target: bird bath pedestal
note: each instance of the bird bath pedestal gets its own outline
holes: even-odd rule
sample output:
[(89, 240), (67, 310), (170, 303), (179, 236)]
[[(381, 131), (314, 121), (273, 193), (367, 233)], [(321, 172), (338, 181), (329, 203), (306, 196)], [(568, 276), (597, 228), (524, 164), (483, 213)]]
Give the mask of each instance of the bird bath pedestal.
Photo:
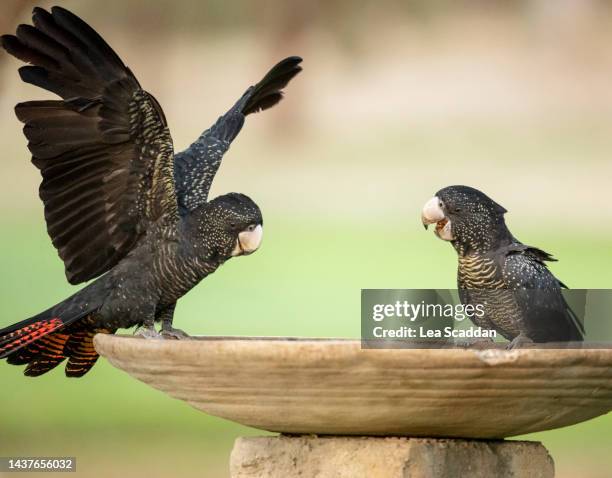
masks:
[(479, 476), (516, 477), (553, 477), (553, 462), (541, 443), (502, 440), (503, 438), (571, 425), (612, 411), (612, 350), (562, 349), (481, 350), (465, 349), (362, 349), (359, 340), (211, 337), (185, 341), (153, 340), (100, 334), (95, 337), (95, 348), (115, 366), (142, 381), (205, 412), (249, 426), (283, 434), (275, 437), (238, 438), (231, 456), (231, 477), (379, 477), (383, 478)]

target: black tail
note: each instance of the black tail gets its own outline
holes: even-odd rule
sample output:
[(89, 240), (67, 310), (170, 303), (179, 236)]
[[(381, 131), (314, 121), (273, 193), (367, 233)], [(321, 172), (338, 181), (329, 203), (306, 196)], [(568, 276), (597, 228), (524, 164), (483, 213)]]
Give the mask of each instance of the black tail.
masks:
[(265, 110), (277, 104), (283, 97), (283, 90), (287, 85), (302, 69), (299, 65), (302, 61), (302, 57), (292, 56), (281, 61), (270, 70), (261, 81), (247, 91), (242, 99), (243, 103), (241, 111), (245, 116), (249, 114)]
[(88, 372), (95, 363), (98, 357), (93, 346), (93, 337), (97, 332), (114, 333), (110, 331), (88, 327), (88, 321), (93, 311), (89, 310), (80, 312), (67, 317), (59, 317), (52, 313), (58, 307), (54, 307), (31, 318), (0, 330), (0, 359), (6, 358), (8, 363), (14, 365), (27, 365), (24, 374), (28, 376), (39, 376), (51, 370), (68, 358), (65, 371), (66, 375), (70, 377), (79, 377)]

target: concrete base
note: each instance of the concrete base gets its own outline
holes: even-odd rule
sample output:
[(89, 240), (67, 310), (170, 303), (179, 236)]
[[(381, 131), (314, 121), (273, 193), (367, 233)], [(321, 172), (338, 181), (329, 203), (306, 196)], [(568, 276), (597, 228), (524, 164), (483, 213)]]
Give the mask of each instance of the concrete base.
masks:
[(460, 477), (475, 478), (554, 478), (554, 463), (544, 446), (537, 442), (515, 441), (485, 441), (454, 439), (435, 439), (378, 437), (351, 437), (277, 436), (238, 438), (231, 453), (230, 470), (232, 478), (288, 478), (292, 477), (311, 478), (452, 478)]

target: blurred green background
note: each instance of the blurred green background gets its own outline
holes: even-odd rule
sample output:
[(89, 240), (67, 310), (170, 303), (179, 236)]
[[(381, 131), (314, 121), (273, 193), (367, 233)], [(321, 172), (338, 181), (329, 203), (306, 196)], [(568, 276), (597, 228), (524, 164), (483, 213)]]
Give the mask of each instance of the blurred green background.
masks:
[[(549, 251), (561, 260), (550, 268), (572, 288), (612, 288), (611, 208), (609, 199), (612, 141), (612, 9), (610, 2), (560, 0), (451, 2), (421, 0), (333, 1), (104, 1), (59, 2), (87, 19), (109, 42), (164, 107), (178, 150), (189, 144), (280, 58), (294, 53), (304, 57), (304, 73), (289, 86), (286, 99), (276, 109), (251, 117), (226, 158), (211, 194), (239, 191), (250, 195), (263, 208), (266, 240), (258, 254), (228, 263), (179, 302), (176, 324), (193, 334), (331, 336), (358, 337), (360, 288), (452, 288), (455, 284), (456, 255), (451, 247), (421, 229), (420, 206), (441, 187), (452, 184), (467, 184), (484, 190), (509, 210), (508, 223), (518, 239)], [(0, 455), (77, 455), (79, 476), (185, 476), (226, 477), (229, 452), (236, 436), (262, 433), (205, 415), (134, 380), (101, 360), (91, 373), (79, 380), (67, 380), (60, 368), (38, 379), (23, 378), (19, 369), (0, 362)], [(47, 97), (44, 93), (17, 80), (18, 61), (0, 55), (0, 138), (3, 150), (0, 178), (1, 326), (21, 320), (63, 299), (75, 289), (66, 284), (63, 268), (47, 236), (37, 195), (38, 180), (11, 107), (18, 101)], [(612, 415), (575, 426), (525, 437), (543, 441), (555, 458), (558, 477), (609, 477)], [(0, 28), (5, 33), (27, 19), (33, 2), (3, 1)]]

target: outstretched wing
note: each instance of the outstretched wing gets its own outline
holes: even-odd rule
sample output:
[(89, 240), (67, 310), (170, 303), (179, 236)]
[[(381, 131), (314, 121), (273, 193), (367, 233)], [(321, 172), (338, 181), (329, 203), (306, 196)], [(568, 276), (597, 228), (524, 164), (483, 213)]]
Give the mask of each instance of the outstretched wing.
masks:
[(561, 292), (563, 284), (555, 278), (546, 265), (544, 261), (554, 260), (549, 254), (536, 248), (520, 245), (515, 250), (509, 251), (505, 258), (504, 275), (504, 280), (514, 292), (515, 299), (531, 337), (543, 342), (570, 341), (579, 341), (583, 340), (584, 330), (583, 325), (566, 302)]
[(34, 8), (33, 25), (20, 25), (15, 35), (2, 36), (2, 46), (7, 52), (32, 66), (23, 66), (19, 71), (22, 80), (57, 94), (64, 100), (26, 102), (16, 105), (16, 114), (23, 123), (34, 165), (41, 170), (40, 196), (44, 204), (48, 232), (64, 263), (68, 281), (74, 284), (91, 279), (109, 270), (129, 252), (151, 223), (159, 220), (176, 221), (178, 214), (173, 176), (173, 151), (172, 142), (162, 110), (156, 100), (141, 88), (135, 77), (105, 41), (88, 25), (69, 11), (54, 6), (50, 13), (40, 8)]
[(283, 60), (273, 67), (259, 83), (250, 87), (232, 108), (224, 115), (220, 117), (212, 127), (207, 130), (186, 150), (176, 155), (175, 160), (175, 178), (177, 198), (181, 214), (185, 214), (195, 209), (206, 202), (212, 182), (221, 162), (223, 156), (243, 126), (245, 117), (249, 114), (267, 109), (277, 104), (283, 97), (282, 90), (302, 69), (299, 65), (303, 59), (297, 57), (290, 57)]

